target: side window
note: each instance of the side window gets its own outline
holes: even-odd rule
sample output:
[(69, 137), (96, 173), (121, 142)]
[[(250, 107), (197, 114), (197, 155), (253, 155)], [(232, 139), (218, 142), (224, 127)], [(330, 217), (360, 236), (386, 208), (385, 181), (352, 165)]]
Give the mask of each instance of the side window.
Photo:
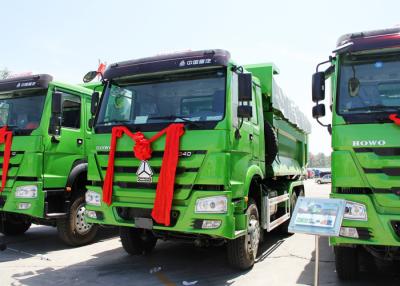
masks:
[(253, 124), (258, 125), (258, 121), (257, 104), (257, 95), (259, 91), (259, 88), (255, 85), (253, 83), (252, 94), (252, 102), (250, 103), (252, 107), (252, 111), (253, 115), (251, 119), (251, 121)]
[(238, 102), (238, 76), (236, 73), (232, 73), (231, 90), (231, 95), (232, 113), (233, 125), (234, 127), (238, 127), (239, 121), (240, 121), (237, 116), (237, 109), (239, 105), (249, 105), (252, 107), (252, 111), (253, 115), (251, 119), (244, 119), (244, 122), (252, 122), (253, 124), (258, 125), (257, 102), (256, 104), (257, 93), (261, 93), (260, 88), (253, 84), (252, 93), (252, 101), (246, 102)]
[(81, 110), (81, 101), (80, 97), (75, 95), (64, 93), (63, 92), (62, 99), (62, 127), (64, 127), (78, 129), (80, 128)]

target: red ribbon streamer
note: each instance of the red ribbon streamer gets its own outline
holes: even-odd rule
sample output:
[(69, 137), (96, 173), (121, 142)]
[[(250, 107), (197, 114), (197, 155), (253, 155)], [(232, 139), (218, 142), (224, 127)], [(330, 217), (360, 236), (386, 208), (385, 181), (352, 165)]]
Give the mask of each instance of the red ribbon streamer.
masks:
[(106, 68), (106, 64), (104, 63), (99, 63), (98, 69), (97, 70), (97, 74), (101, 74), (103, 77)]
[(153, 219), (158, 223), (170, 226), (170, 212), (172, 204), (176, 169), (178, 161), (180, 137), (184, 134), (184, 124), (178, 123), (174, 123), (165, 128), (149, 139), (146, 139), (142, 132), (133, 133), (127, 128), (123, 126), (117, 126), (112, 128), (112, 134), (108, 164), (103, 189), (103, 200), (106, 204), (110, 205), (112, 201), (113, 182), (114, 172), (114, 164), (117, 141), (124, 133), (132, 138), (135, 142), (133, 150), (136, 158), (140, 160), (147, 160), (151, 158), (151, 143), (156, 140), (164, 134), (166, 134), (166, 140), (164, 154), (161, 169), (157, 186), (156, 193), (152, 215)]
[(5, 144), (4, 151), (3, 162), (2, 175), (2, 179), (1, 183), (0, 192), (3, 192), (4, 189), (6, 184), (9, 165), (10, 155), (11, 155), (12, 135), (12, 131), (7, 131), (7, 126), (3, 126), (5, 127), (0, 128), (0, 144)]
[(397, 117), (397, 114), (390, 114), (389, 117), (389, 119), (393, 121), (396, 125), (400, 125), (400, 118)]

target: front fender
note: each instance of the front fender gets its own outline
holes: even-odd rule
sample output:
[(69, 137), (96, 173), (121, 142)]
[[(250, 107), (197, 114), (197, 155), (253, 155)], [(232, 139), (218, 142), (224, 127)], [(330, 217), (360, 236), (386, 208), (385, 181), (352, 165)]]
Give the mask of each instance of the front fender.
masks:
[(66, 187), (72, 187), (75, 181), (78, 177), (80, 175), (83, 173), (87, 173), (88, 167), (88, 163), (83, 161), (81, 162), (80, 162), (73, 167), (68, 177)]
[(263, 173), (260, 167), (256, 165), (253, 165), (249, 167), (247, 171), (245, 180), (243, 188), (243, 192), (244, 196), (248, 196), (250, 188), (250, 185), (252, 181), (255, 176), (259, 176), (262, 180), (264, 177)]

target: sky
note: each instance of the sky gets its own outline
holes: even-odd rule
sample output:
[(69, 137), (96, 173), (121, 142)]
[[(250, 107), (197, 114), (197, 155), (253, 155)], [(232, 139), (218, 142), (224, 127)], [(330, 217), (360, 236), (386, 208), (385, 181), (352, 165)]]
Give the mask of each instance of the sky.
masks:
[[(282, 72), (276, 78), (286, 95), (296, 102), (312, 123), (309, 148), (312, 153), (323, 152), (327, 154), (331, 151), (329, 133), (311, 118), (311, 77), (317, 63), (327, 59), (335, 47), (337, 38), (346, 33), (392, 27), (400, 24), (399, 12), (400, 1), (333, 1), (315, 0), (291, 1), (287, 0), (273, 1), (266, 0), (260, 1), (209, 0), (195, 1), (186, 0), (106, 1), (101, 0), (93, 1), (62, 0), (54, 1), (30, 1), (15, 0), (2, 2), (0, 13), (1, 36), (0, 41), (0, 69), (6, 68), (15, 73), (31, 72), (52, 74), (55, 80), (81, 84), (83, 75), (88, 71), (96, 69), (99, 60), (109, 63), (150, 56), (166, 52), (220, 48), (230, 51), (233, 59), (239, 64), (274, 62)], [(331, 119), (328, 113), (322, 120), (328, 123)]]

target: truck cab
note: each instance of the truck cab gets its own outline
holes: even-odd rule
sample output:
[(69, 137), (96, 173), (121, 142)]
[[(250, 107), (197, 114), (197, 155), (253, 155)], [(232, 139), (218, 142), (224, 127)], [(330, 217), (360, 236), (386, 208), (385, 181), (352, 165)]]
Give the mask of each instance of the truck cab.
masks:
[[(104, 89), (100, 102), (93, 99), (94, 132), (90, 148), (88, 178), (91, 183), (86, 194), (87, 210), (87, 222), (119, 226), (122, 245), (129, 254), (137, 255), (152, 251), (158, 239), (182, 239), (191, 240), (197, 245), (206, 245), (214, 243), (227, 243), (228, 260), (232, 266), (241, 269), (252, 268), (263, 232), (279, 228), (287, 231), (287, 224), (297, 196), (304, 195), (303, 177), (307, 160), (307, 135), (309, 131), (309, 123), (277, 85), (274, 78), (279, 72), (274, 64), (261, 64), (241, 66), (233, 62), (229, 52), (222, 50), (205, 50), (171, 54), (121, 62), (110, 65), (104, 73), (103, 82)], [(167, 208), (167, 222), (158, 220), (160, 195), (162, 200), (161, 209)], [(172, 194), (167, 192), (171, 186), (164, 182), (164, 172), (168, 172), (168, 178), (172, 178)], [(177, 128), (180, 133), (168, 133)], [(173, 160), (178, 163), (171, 167)], [(96, 72), (86, 74), (95, 76)]]
[[(332, 197), (346, 199), (346, 211), (342, 225), (340, 236), (331, 238), (330, 243), (334, 246), (337, 272), (341, 279), (354, 279), (359, 271), (359, 256), (361, 251), (365, 251), (378, 260), (398, 260), (400, 256), (399, 248), (400, 242), (400, 129), (398, 119), (400, 107), (400, 28), (346, 34), (339, 38), (336, 48), (329, 60), (317, 66), (317, 72), (313, 76), (313, 101), (317, 103), (313, 110), (313, 115), (332, 135)], [(328, 104), (332, 112), (332, 123), (324, 124), (319, 119), (325, 115), (325, 104), (321, 103), (325, 97), (325, 81), (329, 81), (331, 86), (330, 102)], [(319, 71), (323, 65), (328, 65), (324, 71)]]
[(85, 208), (84, 196), (87, 177), (87, 166), (86, 145), (90, 139), (91, 129), (88, 125), (88, 119), (90, 112), (90, 102), (92, 91), (85, 88), (53, 81), (52, 76), (45, 74), (36, 75), (6, 79), (0, 81), (0, 141), (2, 176), (2, 186), (0, 194), (0, 231), (5, 235), (18, 235), (27, 231), (32, 223), (57, 226), (60, 238), (67, 244), (75, 246), (89, 243), (95, 236), (98, 227), (86, 223), (83, 219)]

